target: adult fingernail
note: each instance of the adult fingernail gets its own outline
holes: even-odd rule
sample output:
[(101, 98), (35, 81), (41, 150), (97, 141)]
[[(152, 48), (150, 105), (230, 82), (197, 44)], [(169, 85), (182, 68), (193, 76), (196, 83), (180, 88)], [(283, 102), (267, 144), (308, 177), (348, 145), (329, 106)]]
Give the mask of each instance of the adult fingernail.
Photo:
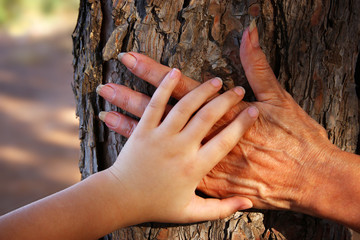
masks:
[(104, 85), (100, 84), (97, 88), (96, 90), (97, 94), (101, 95), (104, 98), (108, 101), (111, 102), (113, 101), (116, 95), (115, 89), (113, 88), (109, 85)]
[(249, 31), (251, 34), (256, 27), (256, 21), (257, 20), (253, 19), (250, 24), (249, 29)]
[(99, 96), (101, 91), (101, 90), (104, 86), (105, 85), (101, 84), (97, 86), (99, 87), (96, 88), (96, 92)]
[(254, 48), (258, 48), (260, 46), (259, 41), (258, 33), (256, 24), (256, 20), (254, 19), (253, 19), (249, 27), (249, 35), (251, 43)]
[(137, 59), (132, 54), (128, 53), (120, 53), (118, 56), (118, 60), (122, 62), (126, 67), (130, 69), (134, 68), (135, 64), (136, 66)]
[(248, 112), (249, 116), (253, 118), (257, 118), (259, 114), (259, 111), (256, 107), (252, 106), (248, 108)]
[(215, 77), (217, 78), (215, 78), (211, 80), (211, 84), (215, 87), (219, 87), (222, 86), (223, 82), (221, 78)]
[(106, 116), (108, 113), (103, 111), (102, 110), (99, 114), (99, 117), (101, 121), (104, 121)]
[(245, 94), (245, 89), (243, 87), (239, 86), (238, 86), (234, 88), (234, 92), (240, 96), (244, 96)]
[[(99, 118), (110, 128), (117, 128), (119, 126), (120, 120), (119, 116), (111, 112), (100, 112), (99, 114)], [(105, 116), (106, 118), (106, 123), (105, 120)]]

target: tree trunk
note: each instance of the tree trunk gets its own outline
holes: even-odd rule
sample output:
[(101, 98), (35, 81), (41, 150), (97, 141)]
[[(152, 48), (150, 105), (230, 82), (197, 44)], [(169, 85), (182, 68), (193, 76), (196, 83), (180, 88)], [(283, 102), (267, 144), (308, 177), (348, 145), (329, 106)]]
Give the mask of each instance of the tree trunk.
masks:
[[(80, 121), (81, 156), (79, 165), (84, 178), (111, 165), (120, 151), (126, 139), (104, 127), (97, 116), (100, 110), (120, 110), (97, 97), (95, 88), (101, 83), (112, 82), (125, 85), (150, 95), (155, 89), (134, 76), (114, 58), (121, 52), (133, 51), (143, 53), (166, 65), (179, 68), (186, 75), (202, 82), (214, 76), (222, 77), (226, 89), (240, 84), (247, 89), (247, 100), (254, 100), (239, 60), (239, 46), (243, 30), (248, 26), (251, 18), (256, 17), (261, 39), (261, 44), (275, 73), (282, 85), (309, 114), (326, 128), (332, 142), (345, 151), (356, 152), (359, 130), (358, 104), (355, 76), (360, 83), (359, 71), (355, 74), (360, 40), (360, 1), (355, 0), (331, 1), (239, 0), (81, 0), (78, 23), (73, 35), (74, 45), (74, 82), (73, 87), (77, 102), (77, 115)], [(228, 219), (189, 225), (170, 225), (150, 224), (122, 229), (106, 237), (112, 239), (350, 239), (351, 235), (347, 229), (330, 221), (318, 219), (302, 214), (279, 211), (256, 211), (252, 212), (239, 212)]]

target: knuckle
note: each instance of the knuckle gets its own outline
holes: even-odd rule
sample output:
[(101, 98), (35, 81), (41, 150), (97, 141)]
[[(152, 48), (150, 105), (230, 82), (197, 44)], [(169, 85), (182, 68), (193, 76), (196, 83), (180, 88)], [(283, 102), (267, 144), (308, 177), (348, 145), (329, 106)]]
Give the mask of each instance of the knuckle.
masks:
[(168, 79), (163, 79), (158, 88), (157, 91), (163, 93), (161, 94), (169, 93), (167, 92), (171, 91), (171, 81), (168, 81)]
[(137, 58), (137, 60), (134, 66), (132, 67), (131, 72), (132, 72), (139, 77), (145, 79), (150, 75), (151, 70), (149, 66), (141, 58)]
[(129, 95), (125, 94), (123, 94), (121, 99), (121, 103), (120, 107), (124, 110), (128, 110), (129, 109), (130, 99)]
[(144, 64), (140, 59), (137, 64), (134, 67), (133, 71), (135, 71), (137, 73), (138, 77), (145, 79), (149, 79), (147, 78), (149, 77), (151, 73), (151, 69), (147, 66), (149, 65)]
[(219, 139), (218, 145), (220, 149), (232, 149), (233, 147), (233, 145), (231, 141), (229, 140), (231, 139), (224, 138), (220, 140)]
[(144, 67), (144, 69), (142, 71), (141, 78), (146, 79), (148, 79), (150, 75), (151, 71), (148, 67)]
[(254, 57), (254, 58), (251, 64), (246, 64), (246, 71), (250, 71), (259, 73), (262, 72), (272, 72), (272, 70), (265, 56), (261, 55), (261, 56)]
[(180, 106), (175, 109), (173, 110), (175, 110), (177, 115), (184, 116), (182, 115), (187, 115), (188, 111), (189, 113), (189, 108), (188, 108), (184, 106)]
[(206, 122), (210, 122), (214, 119), (216, 118), (216, 114), (212, 111), (208, 109), (204, 109), (202, 110), (198, 113), (198, 117), (200, 120), (201, 121)]
[(298, 105), (295, 101), (291, 94), (284, 89), (279, 85), (277, 86), (279, 86), (279, 90), (277, 95), (276, 97), (282, 101), (287, 103), (288, 104), (293, 104)]
[(258, 59), (257, 59), (255, 63), (252, 66), (253, 70), (255, 71), (262, 72), (266, 72), (271, 71), (272, 73), (272, 70), (266, 59), (260, 58)]
[(153, 99), (149, 102), (148, 107), (155, 109), (156, 109), (160, 108), (161, 104), (159, 100), (155, 99)]
[(126, 126), (128, 127), (124, 128), (122, 132), (123, 132), (125, 137), (130, 137), (134, 131), (137, 125), (136, 123), (132, 122), (131, 122)]

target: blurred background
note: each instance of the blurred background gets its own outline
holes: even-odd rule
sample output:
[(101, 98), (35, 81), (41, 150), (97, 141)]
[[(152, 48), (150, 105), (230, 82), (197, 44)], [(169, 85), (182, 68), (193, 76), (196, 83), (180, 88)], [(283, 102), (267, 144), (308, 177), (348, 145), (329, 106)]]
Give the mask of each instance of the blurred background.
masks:
[(79, 181), (80, 177), (78, 166), (79, 149), (78, 130), (78, 122), (75, 116), (75, 100), (72, 92), (71, 85), (73, 75), (72, 62), (72, 42), (71, 35), (76, 23), (79, 4), (79, 0), (0, 0), (0, 215), (65, 188)]

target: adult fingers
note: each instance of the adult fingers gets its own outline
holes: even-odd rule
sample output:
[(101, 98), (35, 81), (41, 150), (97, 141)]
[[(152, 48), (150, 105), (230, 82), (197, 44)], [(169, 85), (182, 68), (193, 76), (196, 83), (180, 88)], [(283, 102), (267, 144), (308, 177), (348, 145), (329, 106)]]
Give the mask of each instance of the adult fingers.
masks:
[(124, 115), (117, 112), (101, 112), (99, 113), (99, 117), (102, 121), (106, 122), (105, 123), (109, 128), (125, 137), (129, 138), (135, 129), (138, 123), (139, 122), (129, 117)]
[[(144, 55), (137, 53), (131, 52), (129, 53), (120, 53), (118, 57), (119, 61), (120, 61), (134, 74), (140, 78), (144, 80), (157, 87), (159, 86), (162, 80), (169, 71), (171, 71), (171, 68), (167, 67)], [(182, 75), (180, 79), (178, 84), (174, 90), (172, 96), (178, 99), (180, 99), (186, 94), (198, 86), (200, 83), (187, 77)]]
[[(97, 93), (109, 102), (122, 109), (125, 111), (130, 113), (138, 117), (142, 116), (147, 106), (150, 101), (150, 97), (146, 95), (133, 90), (125, 86), (113, 83), (109, 83), (105, 85), (100, 84), (96, 89)], [(165, 115), (172, 109), (172, 105), (167, 105), (166, 108)]]
[(197, 196), (193, 201), (189, 207), (190, 219), (187, 219), (187, 222), (194, 222), (210, 220), (216, 220), (225, 218), (236, 212), (236, 211), (248, 209), (253, 206), (252, 202), (248, 199), (243, 197), (236, 196), (224, 199), (204, 199)]
[(139, 123), (139, 125), (151, 128), (157, 127), (159, 124), (165, 112), (168, 101), (181, 76), (181, 72), (177, 69), (174, 69), (168, 73), (163, 80), (155, 92), (146, 108), (144, 113)]
[(185, 136), (196, 141), (202, 141), (207, 134), (217, 121), (221, 119), (224, 115), (227, 112), (235, 105), (241, 101), (243, 97), (245, 92), (242, 87), (236, 87), (233, 89), (228, 91), (221, 95), (220, 95), (208, 103), (193, 117), (181, 133)]
[(232, 121), (229, 125), (218, 134), (211, 139), (211, 140), (201, 147), (199, 151), (199, 159), (204, 159), (199, 164), (204, 167), (203, 169), (204, 175), (208, 172), (222, 159), (236, 146), (240, 139), (247, 130), (253, 125), (257, 118), (259, 114), (258, 109), (253, 106), (248, 108), (239, 114), (237, 118)]
[(193, 113), (197, 111), (205, 102), (216, 94), (220, 89), (222, 85), (222, 80), (218, 78), (215, 78), (206, 82), (195, 89), (182, 98), (172, 109), (164, 120), (162, 126), (168, 129), (171, 129), (172, 132), (178, 132), (182, 130), (191, 117)]
[(141, 117), (146, 107), (150, 101), (150, 97), (144, 94), (135, 91), (125, 86), (120, 85), (112, 83), (109, 83), (105, 85), (99, 85), (96, 90), (98, 94), (111, 103), (120, 108), (136, 116)]
[(266, 101), (276, 99), (283, 91), (281, 86), (278, 82), (269, 64), (268, 63), (265, 55), (261, 49), (259, 44), (258, 31), (255, 21), (253, 21), (250, 26), (243, 34), (240, 50), (240, 56), (241, 62), (245, 71), (246, 76), (253, 91), (258, 101)]

